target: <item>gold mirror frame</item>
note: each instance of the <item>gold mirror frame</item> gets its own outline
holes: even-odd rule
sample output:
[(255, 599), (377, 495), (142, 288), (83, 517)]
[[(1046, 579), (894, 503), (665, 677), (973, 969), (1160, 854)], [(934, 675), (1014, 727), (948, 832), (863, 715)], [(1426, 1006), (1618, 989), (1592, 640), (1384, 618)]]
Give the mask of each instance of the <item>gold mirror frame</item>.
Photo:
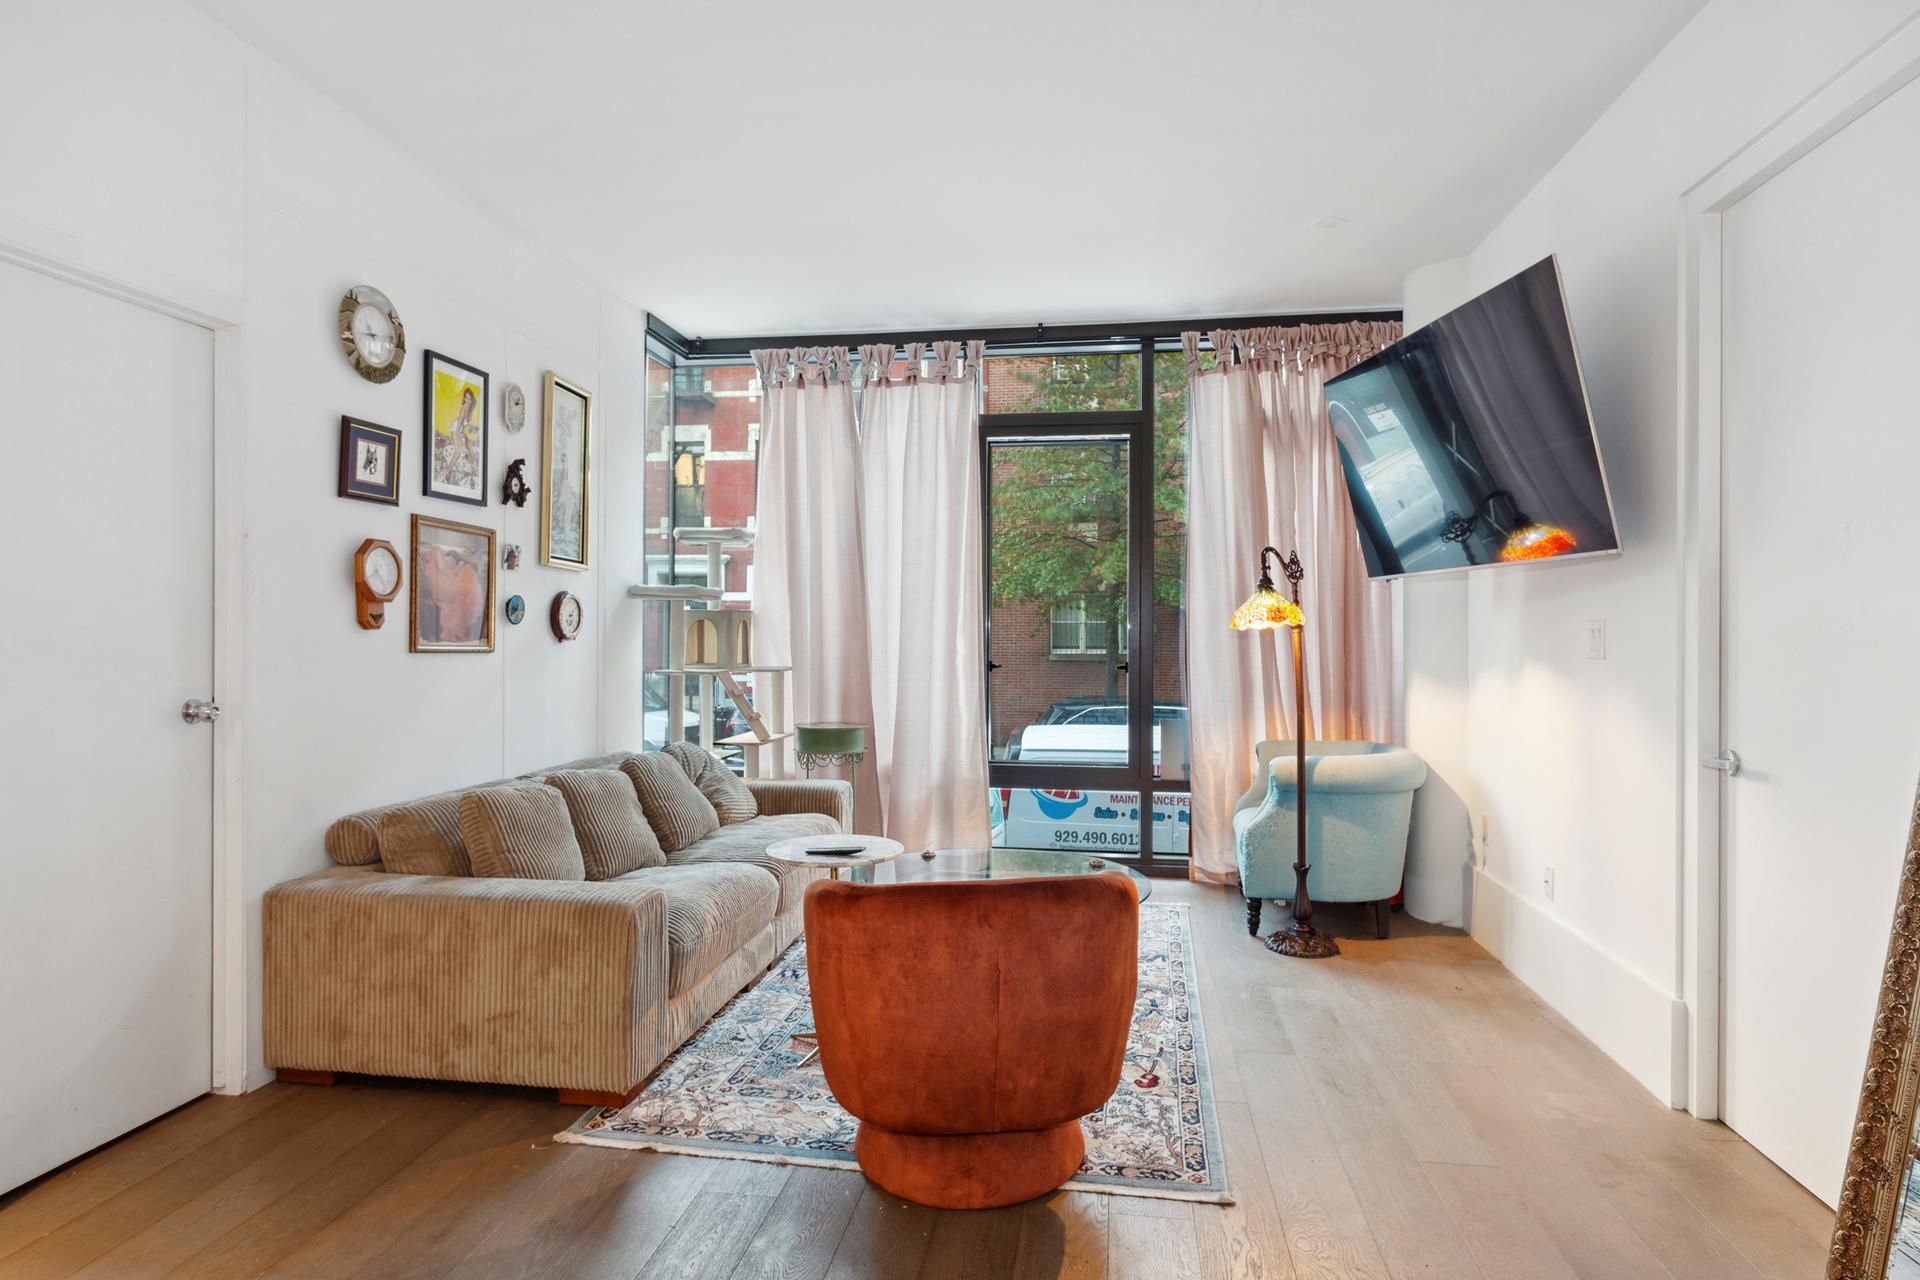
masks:
[(1873, 1030), (1825, 1274), (1828, 1280), (1883, 1280), (1900, 1217), (1903, 1182), (1911, 1159), (1920, 1069), (1917, 1059), (1915, 1003), (1920, 994), (1920, 801), (1917, 796), (1907, 843)]

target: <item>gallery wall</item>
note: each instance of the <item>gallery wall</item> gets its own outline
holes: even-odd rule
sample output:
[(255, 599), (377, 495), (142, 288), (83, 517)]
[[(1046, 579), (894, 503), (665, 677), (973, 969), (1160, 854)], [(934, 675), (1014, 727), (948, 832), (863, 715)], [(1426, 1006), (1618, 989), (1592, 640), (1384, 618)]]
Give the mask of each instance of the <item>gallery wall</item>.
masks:
[[(1689, 24), (1469, 257), (1465, 297), (1481, 292), (1552, 252), (1558, 254), (1620, 526), (1624, 554), (1615, 560), (1475, 574), (1467, 578), (1466, 644), (1468, 787), (1484, 848), (1471, 911), (1474, 936), (1664, 1101), (1685, 1103), (1686, 1011), (1681, 1005), (1679, 796), (1684, 760), (1680, 741), (1682, 586), (1677, 389), (1680, 205), (1681, 195), (1916, 11), (1914, 0), (1856, 0), (1811, 6), (1780, 0), (1714, 0)], [(1589, 621), (1606, 624), (1605, 659), (1588, 657)]]
[[(277, 881), (328, 866), (320, 841), (327, 822), (354, 808), (500, 776), (638, 740), (638, 672), (627, 670), (639, 607), (624, 590), (644, 575), (638, 504), (644, 413), (643, 317), (549, 250), (487, 216), (427, 168), (201, 15), (170, 0), (10, 5), (0, 17), (10, 74), (0, 80), (0, 117), (36, 125), (0, 131), (0, 238), (40, 245), (89, 268), (164, 282), (170, 294), (239, 300), (241, 323), (242, 693), (219, 693), (244, 741), (240, 811), (247, 939), (246, 1088), (268, 1079), (258, 1044), (259, 897)], [(523, 594), (529, 616), (516, 628), (495, 613), (495, 653), (409, 654), (404, 587), (381, 631), (363, 631), (356, 623), (350, 559), (364, 537), (383, 537), (405, 552), (412, 512), (483, 525), (524, 549), (521, 569), (498, 575), (498, 599)], [(538, 565), (541, 383), (549, 369), (596, 394), (590, 569), (583, 574)], [(484, 508), (421, 496), (421, 370), (429, 347), (491, 374), (489, 504)], [(409, 353), (400, 376), (384, 386), (362, 380), (345, 361), (334, 333), (340, 296), (356, 283), (382, 288), (405, 324)], [(337, 498), (338, 422), (346, 413), (403, 431), (399, 507)], [(561, 589), (582, 597), (588, 620), (578, 641), (558, 643), (546, 625), (548, 600)], [(537, 494), (523, 510), (501, 505), (498, 490), (509, 461), (520, 456)], [(510, 435), (499, 421), (499, 389), (510, 380), (528, 392), (527, 428)], [(511, 155), (439, 157), (513, 180)]]

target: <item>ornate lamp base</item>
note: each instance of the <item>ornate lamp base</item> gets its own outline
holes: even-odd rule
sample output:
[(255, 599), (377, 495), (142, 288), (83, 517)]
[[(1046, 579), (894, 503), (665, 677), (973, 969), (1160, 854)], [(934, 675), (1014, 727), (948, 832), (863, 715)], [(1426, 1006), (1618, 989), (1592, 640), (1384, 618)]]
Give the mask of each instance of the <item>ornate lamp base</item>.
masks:
[(1267, 949), (1281, 955), (1299, 958), (1327, 958), (1341, 954), (1333, 935), (1317, 930), (1311, 925), (1295, 921), (1286, 928), (1269, 934), (1263, 941)]

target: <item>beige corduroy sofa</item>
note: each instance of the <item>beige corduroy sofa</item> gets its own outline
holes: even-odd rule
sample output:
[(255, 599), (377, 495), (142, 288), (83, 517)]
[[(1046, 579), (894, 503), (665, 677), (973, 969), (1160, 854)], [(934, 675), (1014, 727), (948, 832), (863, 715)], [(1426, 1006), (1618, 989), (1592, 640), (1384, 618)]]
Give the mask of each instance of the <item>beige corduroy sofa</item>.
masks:
[[(603, 880), (486, 879), (471, 876), (391, 874), (381, 868), (381, 818), (406, 806), (418, 811), (461, 794), (452, 792), (350, 814), (328, 828), (325, 847), (337, 867), (274, 887), (263, 900), (265, 1060), (285, 1078), (325, 1081), (342, 1072), (551, 1087), (571, 1101), (608, 1102), (629, 1095), (667, 1055), (767, 967), (801, 932), (804, 889), (825, 871), (773, 862), (764, 849), (779, 838), (850, 830), (852, 794), (844, 781), (748, 781), (759, 812), (666, 855), (667, 863)], [(523, 785), (565, 770), (617, 769), (628, 755), (621, 753), (570, 762), (480, 787)]]

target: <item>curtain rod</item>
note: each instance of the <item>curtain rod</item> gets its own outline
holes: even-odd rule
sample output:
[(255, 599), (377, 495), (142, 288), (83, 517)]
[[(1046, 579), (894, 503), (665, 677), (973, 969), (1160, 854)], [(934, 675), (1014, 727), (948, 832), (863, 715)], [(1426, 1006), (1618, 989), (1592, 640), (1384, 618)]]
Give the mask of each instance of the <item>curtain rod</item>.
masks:
[(1085, 345), (1100, 342), (1136, 343), (1143, 339), (1177, 339), (1183, 331), (1359, 322), (1401, 321), (1403, 313), (1397, 309), (1281, 313), (1272, 315), (1180, 319), (1140, 322), (953, 328), (930, 327), (912, 330), (806, 335), (776, 335), (722, 338), (688, 338), (650, 312), (646, 330), (679, 356), (698, 359), (744, 357), (757, 348), (826, 346), (856, 348), (863, 344), (890, 343), (897, 347), (920, 340), (981, 340), (992, 346)]

